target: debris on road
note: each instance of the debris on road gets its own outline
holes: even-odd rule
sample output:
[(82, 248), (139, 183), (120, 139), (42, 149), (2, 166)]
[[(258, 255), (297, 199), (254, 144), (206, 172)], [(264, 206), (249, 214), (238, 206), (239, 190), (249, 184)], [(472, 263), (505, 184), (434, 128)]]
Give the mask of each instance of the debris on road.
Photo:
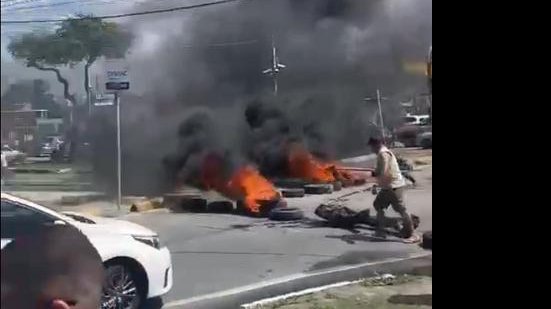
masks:
[(156, 209), (163, 208), (162, 202), (162, 198), (155, 198), (153, 199), (146, 199), (148, 200), (133, 203), (130, 208), (130, 212), (142, 212)]
[[(342, 202), (333, 201), (329, 203), (324, 203), (318, 206), (315, 210), (316, 215), (326, 220), (332, 227), (340, 227), (351, 228), (358, 224), (364, 224), (375, 227), (378, 223), (375, 217), (370, 217), (370, 209), (366, 209), (361, 211), (356, 211), (344, 206)], [(392, 228), (399, 232), (402, 228), (402, 218), (385, 218), (384, 226)], [(411, 215), (415, 230), (419, 226), (420, 220), (418, 216), (411, 214)]]

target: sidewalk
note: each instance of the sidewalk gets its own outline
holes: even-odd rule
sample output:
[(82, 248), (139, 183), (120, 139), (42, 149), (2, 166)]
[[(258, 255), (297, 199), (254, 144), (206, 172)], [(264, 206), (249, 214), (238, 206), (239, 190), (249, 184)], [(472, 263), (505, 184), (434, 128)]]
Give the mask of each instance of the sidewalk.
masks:
[[(96, 216), (113, 217), (118, 217), (129, 213), (132, 202), (124, 199), (120, 210), (118, 209), (115, 201), (108, 200), (103, 193), (88, 191), (73, 192), (59, 191), (18, 191), (10, 192), (9, 190), (5, 190), (4, 192), (29, 200), (57, 211), (72, 211)], [(75, 205), (64, 205), (61, 199), (74, 198), (78, 199), (83, 197), (95, 199), (94, 201), (79, 203)]]
[(289, 294), (263, 301), (240, 306), (245, 309), (291, 309), (330, 308), (355, 309), (400, 309), (405, 308), (418, 309), (432, 308), (432, 267), (430, 267), (429, 274), (417, 275), (401, 275), (395, 276), (387, 275), (360, 280), (355, 282), (345, 282)]

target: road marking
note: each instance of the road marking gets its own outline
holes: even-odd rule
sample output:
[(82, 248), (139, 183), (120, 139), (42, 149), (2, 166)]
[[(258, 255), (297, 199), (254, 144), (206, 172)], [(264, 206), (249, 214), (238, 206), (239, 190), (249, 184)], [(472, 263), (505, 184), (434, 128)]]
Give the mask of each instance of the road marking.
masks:
[(405, 258), (393, 258), (374, 262), (370, 262), (359, 264), (338, 267), (325, 270), (307, 273), (300, 273), (269, 280), (267, 280), (252, 284), (226, 290), (179, 300), (172, 301), (165, 304), (162, 308), (170, 308), (189, 304), (200, 301), (229, 296), (267, 287), (272, 285), (285, 283), (299, 279), (328, 274), (351, 270), (364, 267), (398, 262), (431, 256), (432, 252), (430, 253), (425, 253), (415, 254)]
[(353, 281), (346, 281), (328, 285), (303, 290), (298, 292), (294, 292), (274, 297), (270, 298), (263, 299), (252, 303), (241, 305), (240, 308), (247, 309), (262, 308), (263, 304), (264, 305), (291, 298), (319, 292), (329, 289), (334, 288), (341, 287), (362, 282), (364, 280), (357, 280)]

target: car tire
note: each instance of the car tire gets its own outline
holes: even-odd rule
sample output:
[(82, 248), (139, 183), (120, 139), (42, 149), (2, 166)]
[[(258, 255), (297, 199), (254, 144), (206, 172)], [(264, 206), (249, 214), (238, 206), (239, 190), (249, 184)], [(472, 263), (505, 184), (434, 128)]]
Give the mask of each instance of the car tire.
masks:
[(430, 231), (424, 233), (422, 239), (422, 246), (423, 248), (432, 250), (432, 231)]
[(268, 216), (270, 220), (277, 221), (289, 221), (300, 220), (304, 218), (304, 214), (303, 211), (297, 208), (283, 208), (279, 207), (271, 210)]
[(432, 141), (428, 139), (423, 139), (420, 144), (423, 149), (428, 149), (432, 148)]
[(207, 202), (205, 199), (201, 198), (194, 198), (192, 199), (185, 199), (181, 201), (181, 206), (182, 210), (197, 213), (203, 213), (207, 211)]
[[(145, 282), (143, 280), (144, 275), (140, 275), (137, 271), (133, 269), (128, 265), (124, 263), (109, 263), (105, 265), (105, 280), (102, 299), (101, 309), (116, 309), (120, 308), (129, 309), (138, 309), (143, 304), (145, 304), (146, 300)], [(113, 295), (109, 298), (108, 293), (108, 289), (116, 289), (129, 284), (131, 285), (126, 290), (128, 294), (132, 293), (134, 297), (127, 302), (121, 304), (116, 301), (122, 301), (122, 298), (118, 298)]]
[(306, 185), (308, 184), (305, 180), (296, 178), (284, 178), (282, 179), (278, 179), (274, 180), (274, 184), (278, 187), (283, 188), (289, 188), (293, 189), (302, 188)]
[(229, 213), (233, 212), (234, 208), (233, 202), (229, 201), (216, 201), (209, 203), (207, 207), (208, 212), (217, 213)]
[(332, 193), (333, 189), (331, 184), (308, 184), (310, 185), (305, 185), (304, 188), (306, 194), (327, 194)]
[(291, 198), (297, 198), (304, 197), (305, 193), (305, 190), (301, 188), (293, 189), (290, 188), (281, 190), (282, 197)]

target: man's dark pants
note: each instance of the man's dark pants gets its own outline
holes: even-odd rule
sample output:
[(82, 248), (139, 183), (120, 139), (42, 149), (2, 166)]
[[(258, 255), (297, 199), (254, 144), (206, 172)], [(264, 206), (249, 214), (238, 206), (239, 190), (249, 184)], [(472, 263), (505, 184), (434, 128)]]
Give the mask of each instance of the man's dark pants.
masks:
[(400, 215), (403, 220), (403, 228), (401, 232), (403, 238), (407, 238), (412, 237), (414, 228), (411, 217), (407, 212), (404, 202), (403, 198), (404, 194), (404, 186), (399, 188), (389, 189), (382, 189), (378, 194), (374, 202), (374, 207), (377, 212), (377, 221), (378, 223), (377, 228), (379, 233), (384, 233), (385, 210), (390, 206)]

